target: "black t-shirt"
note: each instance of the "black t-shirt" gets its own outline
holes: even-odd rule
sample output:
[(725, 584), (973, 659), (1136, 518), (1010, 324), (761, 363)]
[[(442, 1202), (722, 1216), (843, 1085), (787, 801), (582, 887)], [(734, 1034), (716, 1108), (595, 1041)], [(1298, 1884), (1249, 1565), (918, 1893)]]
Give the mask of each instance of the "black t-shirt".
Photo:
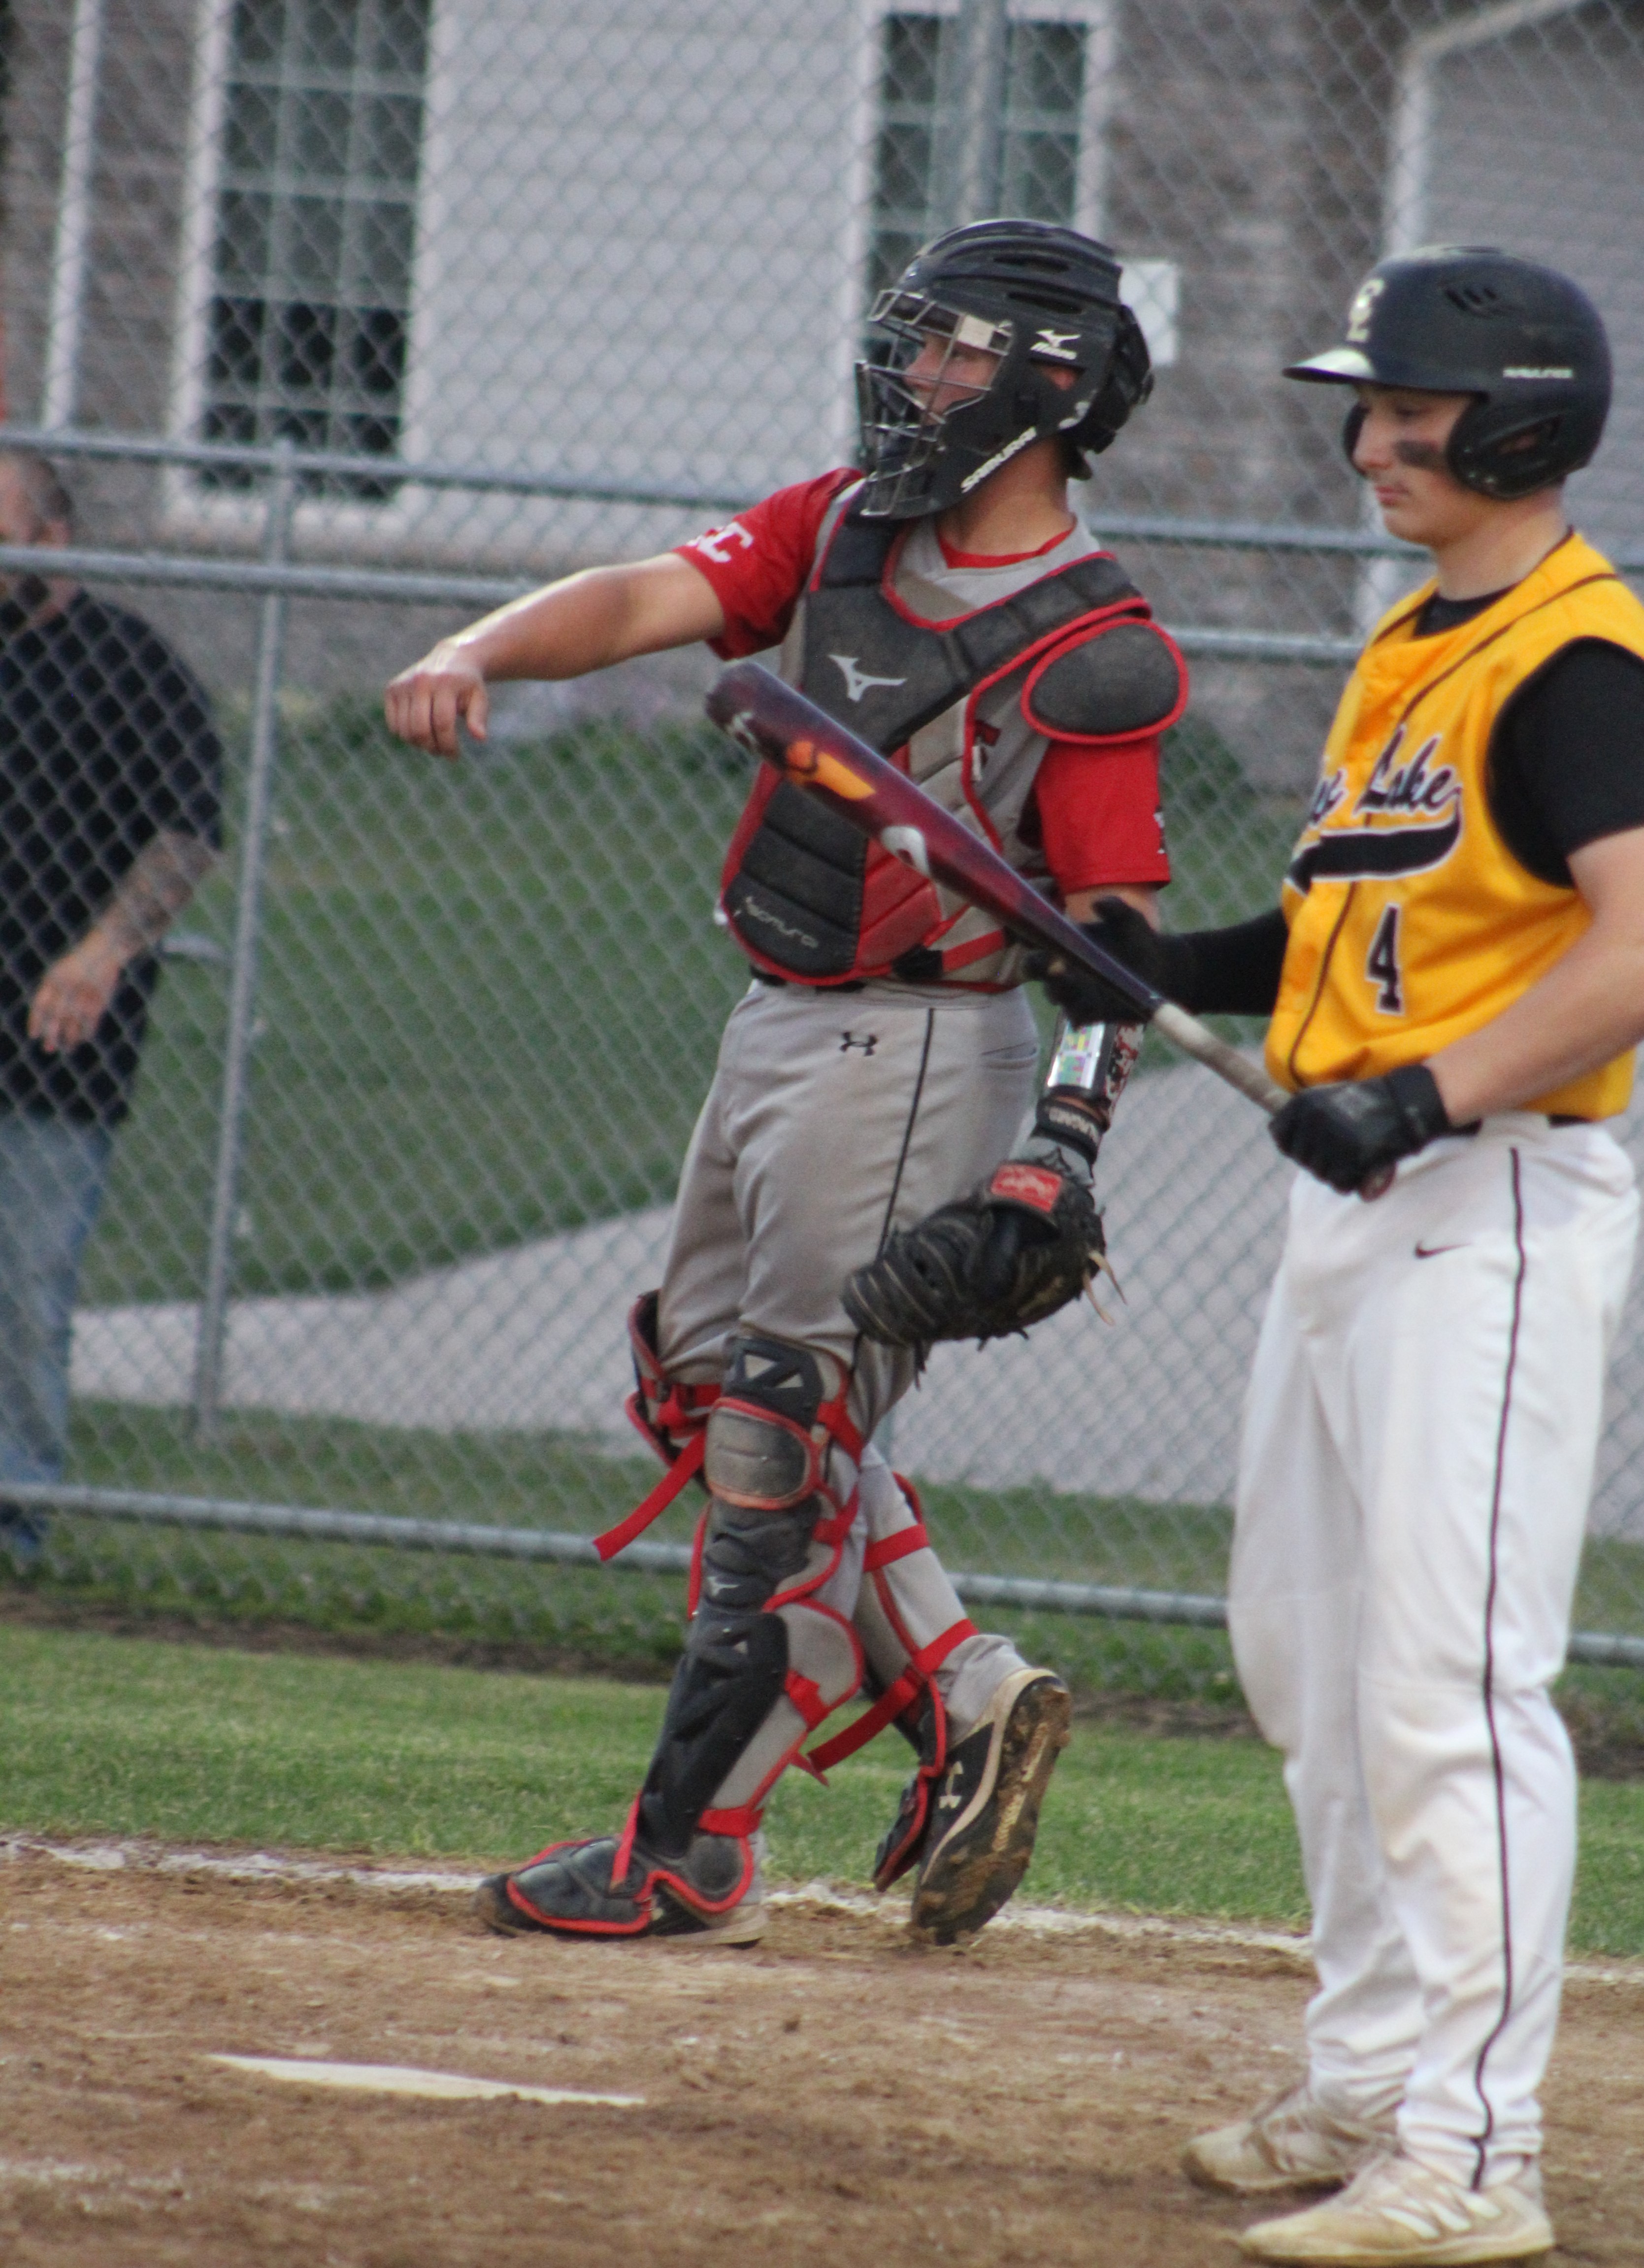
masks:
[[(1644, 659), (1605, 641), (1589, 637), (1562, 648), (1511, 696), (1496, 724), (1486, 762), (1486, 791), (1493, 819), (1512, 854), (1533, 875), (1557, 887), (1572, 887), (1568, 855), (1608, 835), (1644, 825)], [(1481, 614), (1505, 593), (1499, 592), (1465, 600), (1427, 600), (1415, 625), (1416, 637), (1437, 635)]]
[(222, 755), (204, 693), (190, 673), (144, 621), (79, 593), (59, 615), (0, 644), (0, 1108), (30, 1108), (114, 1124), (127, 1113), (159, 962), (151, 954), (132, 962), (99, 1030), (85, 1046), (48, 1057), (26, 1035), (30, 1003), (47, 968), (85, 936), (144, 847), (161, 831), (187, 834), (220, 844)]

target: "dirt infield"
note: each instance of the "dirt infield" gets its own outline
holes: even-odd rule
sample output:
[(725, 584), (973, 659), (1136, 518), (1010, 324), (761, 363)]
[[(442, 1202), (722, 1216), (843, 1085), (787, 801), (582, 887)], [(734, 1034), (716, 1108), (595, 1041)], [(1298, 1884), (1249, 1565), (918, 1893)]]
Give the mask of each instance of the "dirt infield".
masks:
[[(5, 2047), (0, 2059), (0, 2261), (94, 2268), (551, 2268), (607, 2258), (672, 2268), (745, 2261), (781, 2268), (920, 2268), (938, 2262), (977, 2268), (1195, 2268), (1235, 2258), (1226, 2237), (1252, 2214), (1191, 2189), (1175, 2168), (1185, 2135), (1243, 2109), (1289, 2073), (1306, 1978), (1292, 1952), (1185, 1934), (993, 1933), (968, 1954), (917, 1953), (877, 1918), (788, 1906), (761, 1948), (746, 1953), (503, 1942), (473, 1934), (451, 1896), (324, 1881), (247, 1883), (204, 1875), (89, 1870), (26, 1853), (0, 1867)], [(1644, 1974), (1585, 1977), (1573, 1984), (1550, 2098), (1550, 2198), (1570, 2262), (1634, 2264), (1644, 2254)], [(422, 2067), (545, 2088), (643, 2095), (644, 2109), (517, 2102), (422, 2102), (275, 2083), (210, 2061), (217, 2053)]]

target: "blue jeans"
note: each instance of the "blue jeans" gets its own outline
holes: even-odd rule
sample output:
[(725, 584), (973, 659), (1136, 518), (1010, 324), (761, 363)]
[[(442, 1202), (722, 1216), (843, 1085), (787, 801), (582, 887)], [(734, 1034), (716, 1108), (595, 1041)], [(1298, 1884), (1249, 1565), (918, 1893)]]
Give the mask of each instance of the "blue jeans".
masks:
[(105, 1126), (26, 1111), (0, 1111), (0, 1499), (6, 1481), (44, 1482), (61, 1477), (66, 1453), (71, 1325), (81, 1256), (102, 1201), (113, 1146), (113, 1130)]

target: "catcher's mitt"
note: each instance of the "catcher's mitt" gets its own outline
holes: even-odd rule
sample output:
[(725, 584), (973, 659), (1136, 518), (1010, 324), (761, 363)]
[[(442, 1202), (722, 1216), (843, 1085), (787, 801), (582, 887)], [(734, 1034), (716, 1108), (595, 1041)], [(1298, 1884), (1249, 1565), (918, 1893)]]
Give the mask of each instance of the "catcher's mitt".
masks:
[(881, 1344), (908, 1348), (950, 1339), (987, 1339), (1022, 1331), (1082, 1295), (1105, 1263), (1102, 1218), (1085, 1183), (1046, 1165), (1017, 1159), (1008, 1161), (973, 1195), (937, 1209), (912, 1228), (893, 1235), (878, 1258), (852, 1273), (844, 1288), (843, 1302), (851, 1321), (865, 1336)]

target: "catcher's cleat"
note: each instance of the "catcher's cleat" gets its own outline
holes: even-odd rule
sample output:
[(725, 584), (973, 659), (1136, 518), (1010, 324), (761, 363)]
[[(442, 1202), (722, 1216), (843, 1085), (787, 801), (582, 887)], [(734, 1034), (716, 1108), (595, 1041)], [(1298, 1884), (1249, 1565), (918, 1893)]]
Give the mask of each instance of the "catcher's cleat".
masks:
[(1518, 2177), (1478, 2191), (1402, 2154), (1389, 2154), (1367, 2166), (1343, 2193), (1297, 2213), (1257, 2224), (1238, 2238), (1240, 2248), (1248, 2257), (1272, 2263), (1303, 2264), (1305, 2268), (1472, 2268), (1474, 2264), (1517, 2261), (1551, 2251), (1556, 2240), (1542, 2204), (1538, 2170), (1530, 2166)]
[(1392, 2112), (1378, 2121), (1360, 2121), (1332, 2113), (1317, 2100), (1305, 2080), (1283, 2090), (1251, 2117), (1200, 2135), (1188, 2144), (1181, 2158), (1185, 2172), (1199, 2185), (1248, 2196), (1289, 2190), (1339, 2188), (1352, 2180), (1371, 2159), (1396, 2148), (1396, 2125)]
[(658, 1861), (634, 1845), (620, 1879), (613, 1879), (613, 1865), (620, 1846), (615, 1836), (572, 1841), (548, 1847), (520, 1868), (486, 1878), (475, 1894), (474, 1911), (486, 1926), (500, 1933), (539, 1933), (590, 1940), (670, 1939), (697, 1946), (746, 1946), (762, 1937), (768, 1919), (757, 1862), (750, 1867), (741, 1838), (697, 1835), (683, 1862)]
[(1068, 1740), (1072, 1702), (1067, 1688), (1053, 1672), (1029, 1668), (1004, 1679), (981, 1719), (951, 1750), (936, 1787), (917, 1874), (910, 1918), (911, 1932), (924, 1941), (944, 1945), (978, 1932), (1002, 1909), (1018, 1886), (1031, 1857), (1039, 1809), (1056, 1758)]

